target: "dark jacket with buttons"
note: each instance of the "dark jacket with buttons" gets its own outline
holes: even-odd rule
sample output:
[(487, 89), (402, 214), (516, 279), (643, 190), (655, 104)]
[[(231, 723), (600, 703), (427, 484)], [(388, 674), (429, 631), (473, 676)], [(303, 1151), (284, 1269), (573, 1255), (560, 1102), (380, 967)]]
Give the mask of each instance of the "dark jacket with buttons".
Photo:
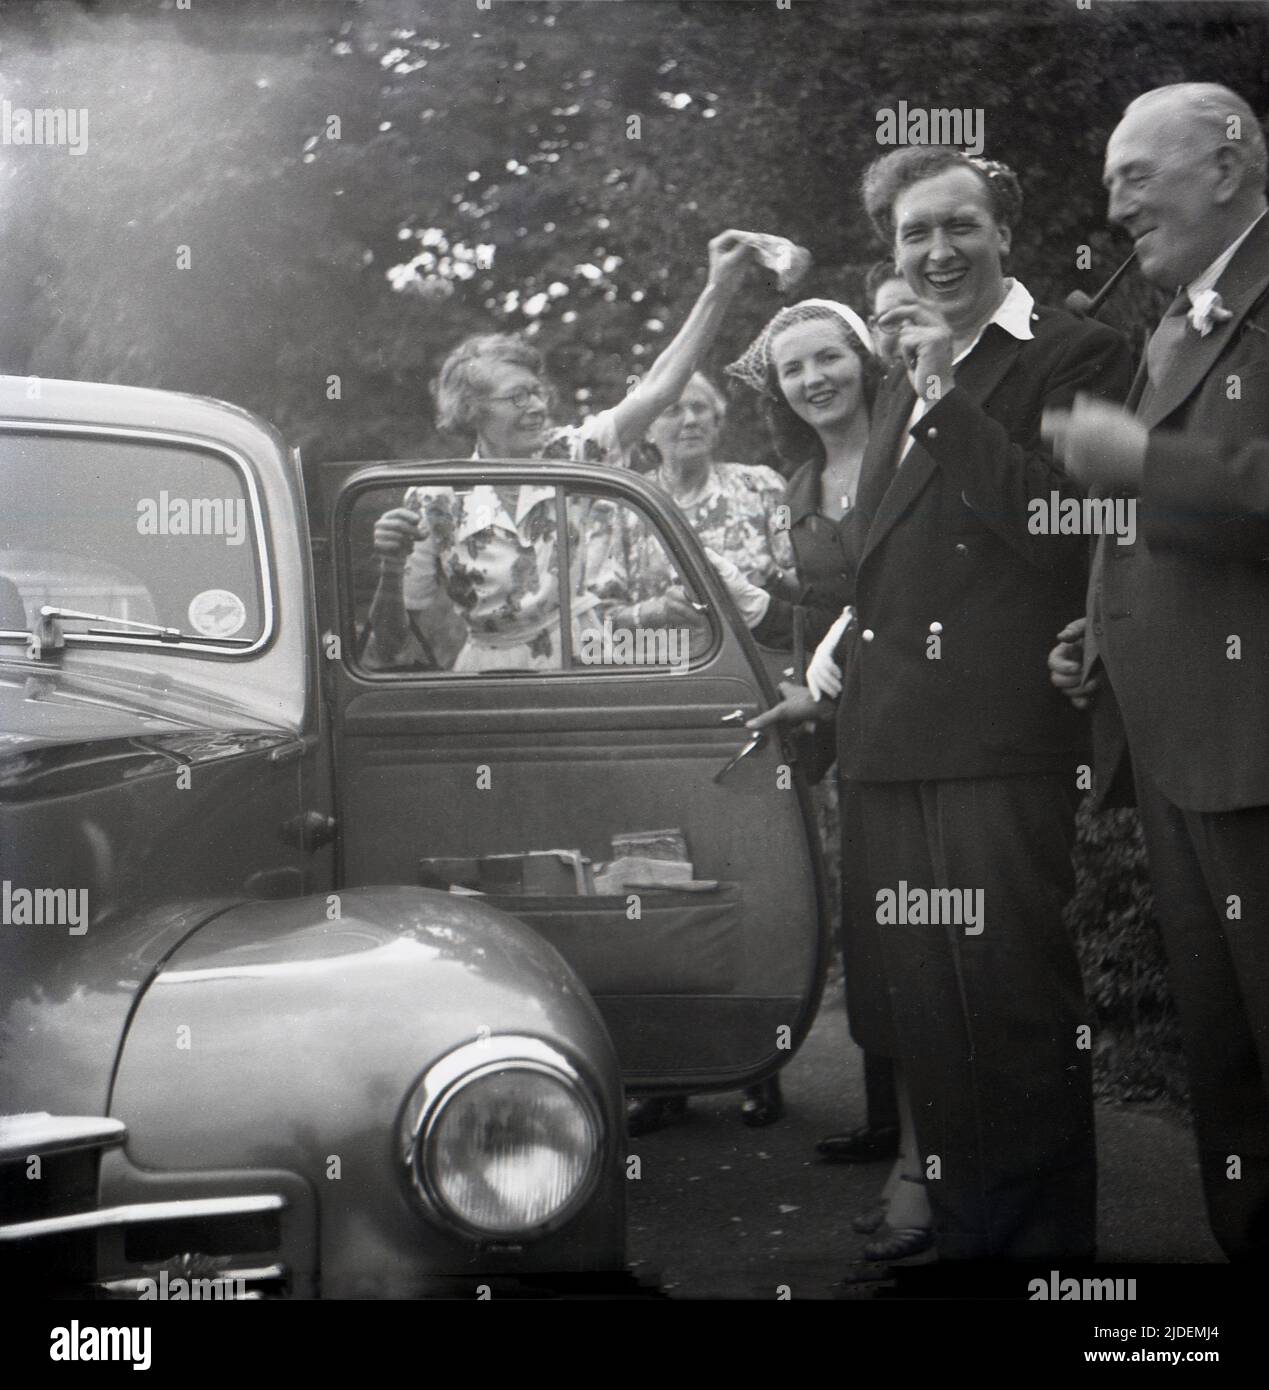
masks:
[(1050, 683), (1046, 657), (1059, 630), (1083, 611), (1088, 537), (1039, 533), (1031, 501), (1079, 497), (1039, 437), (1043, 409), (1069, 405), (1078, 390), (1120, 402), (1132, 381), (1131, 355), (1123, 336), (1099, 323), (1040, 306), (1032, 317), (1033, 340), (1023, 341), (990, 323), (975, 348), (956, 368), (955, 386), (913, 426), (914, 445), (896, 468), (915, 398), (905, 373), (896, 369), (881, 387), (861, 476), (855, 527), (842, 532), (844, 563), (858, 618), (837, 651), (845, 673), (838, 722), (838, 766), (844, 777), (872, 781), (969, 778), (1053, 771), (1070, 767), (1087, 746), (1086, 720)]

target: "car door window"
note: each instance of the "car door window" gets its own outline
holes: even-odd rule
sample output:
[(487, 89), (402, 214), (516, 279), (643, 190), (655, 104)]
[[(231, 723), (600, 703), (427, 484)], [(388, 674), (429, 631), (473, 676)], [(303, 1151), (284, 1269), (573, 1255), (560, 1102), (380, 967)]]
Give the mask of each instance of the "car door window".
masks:
[(616, 495), (538, 482), (529, 475), (495, 481), (431, 477), (403, 487), (373, 487), (361, 493), (351, 511), (346, 564), (353, 598), (352, 647), (362, 674), (395, 676), (420, 673), (473, 676), (683, 669), (709, 652), (715, 637), (699, 595), (684, 577), (652, 518), (637, 505)]

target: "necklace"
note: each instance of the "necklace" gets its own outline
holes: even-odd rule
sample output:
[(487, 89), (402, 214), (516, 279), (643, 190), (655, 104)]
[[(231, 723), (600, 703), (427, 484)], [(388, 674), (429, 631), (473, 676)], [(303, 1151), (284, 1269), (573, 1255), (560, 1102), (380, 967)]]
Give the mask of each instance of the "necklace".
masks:
[(857, 477), (852, 479), (839, 473), (832, 479), (825, 475), (821, 481), (821, 496), (826, 499), (835, 496), (840, 505), (840, 514), (844, 515), (850, 510), (858, 483)]

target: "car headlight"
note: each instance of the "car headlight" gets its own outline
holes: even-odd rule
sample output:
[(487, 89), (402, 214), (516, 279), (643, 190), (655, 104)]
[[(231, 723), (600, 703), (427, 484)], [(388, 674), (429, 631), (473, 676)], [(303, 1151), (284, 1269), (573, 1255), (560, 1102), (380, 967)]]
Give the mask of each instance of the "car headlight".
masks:
[(603, 1127), (590, 1092), (574, 1065), (560, 1052), (537, 1038), (495, 1035), (456, 1049), (431, 1067), (410, 1094), (403, 1117), (403, 1148), (414, 1190), (433, 1214), (470, 1237), (523, 1240), (556, 1229), (585, 1201), (597, 1179), (603, 1148)]

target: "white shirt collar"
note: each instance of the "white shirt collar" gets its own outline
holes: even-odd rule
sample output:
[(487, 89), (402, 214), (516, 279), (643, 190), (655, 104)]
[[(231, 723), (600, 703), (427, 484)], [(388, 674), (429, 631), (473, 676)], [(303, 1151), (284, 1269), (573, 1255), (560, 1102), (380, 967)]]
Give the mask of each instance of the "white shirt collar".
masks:
[(976, 347), (988, 324), (995, 323), (1021, 342), (1035, 338), (1031, 326), (1034, 307), (1034, 299), (1022, 283), (1013, 277), (1005, 281), (1008, 286), (1007, 293), (989, 320), (981, 327), (971, 343), (955, 356), (954, 362), (959, 363)]
[[(474, 508), (470, 505), (465, 509), (466, 523), (460, 530), (457, 538), (462, 539), (493, 524), (493, 519), (500, 511), (503, 516), (510, 515), (501, 509), (495, 484), (478, 484), (472, 490), (470, 497), (481, 496), (485, 506)], [(541, 502), (554, 497), (554, 489), (550, 485), (532, 484), (521, 484), (518, 494), (513, 526), (518, 529), (530, 511)], [(478, 443), (470, 456), (474, 462), (481, 459)]]
[(1248, 226), (1203, 272), (1184, 287), (1192, 305), (1198, 296), (1206, 290), (1213, 289), (1239, 248), (1267, 212), (1262, 212)]
[[(1020, 281), (1009, 277), (1007, 293), (989, 320), (983, 324), (973, 341), (953, 357), (954, 366), (964, 360), (977, 345), (988, 324), (995, 323), (1022, 342), (1035, 338), (1031, 326), (1035, 301)], [(916, 398), (909, 421), (907, 435), (899, 456), (902, 462), (916, 441), (910, 430), (932, 407), (933, 402), (923, 394)]]

